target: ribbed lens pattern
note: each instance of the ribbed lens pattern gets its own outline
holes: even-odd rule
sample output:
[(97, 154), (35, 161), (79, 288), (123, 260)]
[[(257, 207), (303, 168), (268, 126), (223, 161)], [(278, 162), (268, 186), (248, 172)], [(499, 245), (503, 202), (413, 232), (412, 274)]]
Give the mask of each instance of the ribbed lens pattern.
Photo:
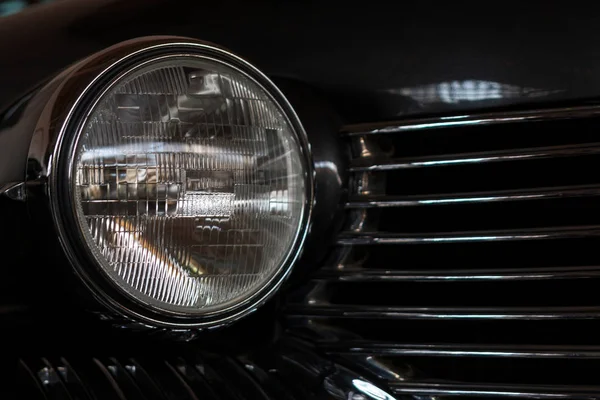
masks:
[(111, 279), (132, 296), (161, 310), (197, 314), (221, 310), (248, 298), (266, 284), (282, 266), (298, 236), (305, 204), (305, 175), (300, 148), (293, 130), (276, 105), (257, 84), (229, 67), (200, 59), (179, 58), (160, 62), (125, 76), (95, 107), (83, 131), (77, 148), (74, 183), (80, 223), (92, 252)]

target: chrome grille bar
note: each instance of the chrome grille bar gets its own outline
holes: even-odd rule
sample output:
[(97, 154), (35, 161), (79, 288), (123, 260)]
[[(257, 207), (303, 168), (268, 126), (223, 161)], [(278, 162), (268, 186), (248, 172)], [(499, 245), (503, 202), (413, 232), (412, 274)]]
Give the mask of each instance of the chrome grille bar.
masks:
[(389, 384), (393, 392), (399, 395), (444, 396), (490, 397), (503, 398), (554, 399), (597, 399), (600, 395), (600, 387), (592, 386), (585, 386), (581, 387), (575, 386), (543, 385), (545, 386), (531, 385), (512, 385), (475, 384), (431, 383), (404, 383), (394, 382)]
[(350, 341), (339, 344), (324, 344), (319, 346), (323, 351), (334, 354), (353, 354), (383, 356), (409, 356), (432, 357), (495, 357), (518, 358), (542, 358), (573, 359), (577, 358), (600, 359), (600, 346), (523, 345), (467, 344), (410, 344), (388, 343), (369, 341)]
[(297, 318), (330, 318), (337, 319), (341, 318), (358, 319), (419, 319), (442, 320), (477, 320), (481, 319), (498, 320), (546, 320), (569, 319), (600, 319), (600, 306), (576, 307), (444, 307), (393, 307), (350, 305), (290, 305), (287, 310), (288, 317)]
[(353, 196), (344, 206), (349, 209), (403, 207), (444, 205), (486, 203), (494, 202), (537, 200), (546, 200), (566, 198), (585, 197), (591, 197), (600, 196), (600, 185), (580, 185), (576, 186), (570, 186), (516, 190), (490, 191), (453, 194), (443, 194), (415, 196)]
[(374, 245), (385, 244), (390, 245), (413, 244), (451, 243), (472, 242), (505, 241), (541, 240), (556, 239), (570, 239), (600, 236), (600, 226), (580, 226), (574, 227), (531, 229), (488, 231), (460, 232), (449, 232), (414, 234), (392, 233), (374, 232), (376, 233), (362, 232), (343, 232), (338, 238), (337, 243), (341, 245)]
[(470, 153), (402, 159), (384, 159), (358, 158), (350, 165), (349, 172), (378, 171), (385, 171), (407, 169), (453, 166), (471, 164), (480, 164), (494, 162), (533, 160), (560, 157), (570, 157), (600, 154), (600, 144), (596, 143), (576, 145), (557, 146), (527, 149), (523, 149)]
[(536, 280), (559, 279), (584, 279), (600, 277), (600, 266), (578, 267), (528, 268), (518, 268), (438, 270), (423, 269), (419, 270), (392, 270), (359, 268), (325, 269), (321, 270), (314, 276), (314, 280), (319, 280), (335, 282), (373, 282), (382, 281), (389, 282), (420, 281), (424, 282), (431, 281), (468, 281), (511, 280)]
[(414, 119), (408, 119), (402, 121), (348, 125), (342, 129), (342, 134), (353, 135), (370, 135), (399, 133), (409, 131), (416, 131), (445, 128), (456, 128), (476, 125), (481, 126), (527, 122), (543, 121), (563, 119), (588, 118), (600, 115), (600, 107), (595, 105), (573, 107), (544, 109), (521, 111), (493, 112), (468, 115), (457, 115), (441, 117)]
[[(341, 133), (351, 150), (348, 190), (343, 206), (348, 212), (348, 223), (337, 237), (336, 248), (327, 264), (310, 276), (309, 283), (288, 300), (285, 313), (289, 327), (322, 351), (383, 379), (394, 396), (413, 399), (454, 397), (556, 399), (599, 399), (600, 391), (591, 369), (598, 367), (600, 344), (592, 335), (600, 325), (600, 298), (595, 301), (595, 286), (600, 277), (600, 213), (600, 175), (595, 172), (600, 162), (600, 143), (596, 132), (600, 123), (600, 105), (478, 113), (344, 126)], [(544, 359), (543, 372), (535, 371), (535, 361)], [(572, 371), (584, 371), (584, 377), (571, 377)], [(571, 332), (570, 326), (580, 326), (581, 332)], [(486, 365), (494, 371), (486, 376)], [(547, 334), (536, 342), (536, 335)]]

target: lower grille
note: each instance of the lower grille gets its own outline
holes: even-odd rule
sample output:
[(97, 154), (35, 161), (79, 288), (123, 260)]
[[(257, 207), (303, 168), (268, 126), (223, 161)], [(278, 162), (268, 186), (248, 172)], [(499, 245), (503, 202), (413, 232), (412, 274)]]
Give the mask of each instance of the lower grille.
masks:
[(339, 236), (330, 262), (314, 274), (309, 285), (289, 297), (286, 317), (291, 331), (315, 343), (320, 350), (340, 362), (385, 381), (391, 393), (421, 397), (502, 397), (586, 399), (600, 397), (600, 382), (595, 373), (600, 366), (600, 301), (597, 295), (600, 284), (600, 181), (599, 106), (494, 113), (403, 121), (397, 123), (347, 126), (342, 132), (352, 149), (350, 173), (347, 228)]
[[(294, 338), (283, 337), (274, 344), (254, 347), (248, 354), (233, 356), (221, 354), (198, 353), (195, 345), (184, 348), (156, 346), (149, 351), (158, 350), (159, 354), (139, 357), (93, 357), (77, 356), (40, 358), (36, 357), (18, 359), (15, 382), (6, 379), (0, 389), (1, 399), (44, 399), (101, 400), (105, 399), (138, 400), (251, 400), (358, 399), (373, 398), (389, 399), (389, 395), (361, 376), (315, 353), (311, 346)], [(159, 353), (173, 353), (184, 352), (184, 357), (163, 356)], [(4, 377), (12, 375), (12, 362), (4, 361), (3, 366), (10, 365), (11, 371), (2, 372)], [(364, 397), (370, 394), (380, 397)]]
[(267, 400), (272, 399), (237, 360), (226, 357), (220, 357), (206, 361), (183, 359), (113, 358), (71, 358), (38, 358), (22, 359), (18, 361), (17, 382), (14, 398), (23, 399), (153, 399), (160, 400), (183, 399), (238, 399), (253, 398)]

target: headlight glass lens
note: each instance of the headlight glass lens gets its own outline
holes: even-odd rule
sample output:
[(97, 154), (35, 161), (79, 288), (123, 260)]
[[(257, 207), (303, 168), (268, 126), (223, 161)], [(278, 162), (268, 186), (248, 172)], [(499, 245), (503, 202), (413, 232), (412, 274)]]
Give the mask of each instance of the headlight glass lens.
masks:
[(302, 232), (306, 201), (307, 170), (297, 133), (279, 107), (259, 84), (233, 67), (217, 61), (191, 56), (174, 56), (153, 61), (122, 76), (98, 101), (87, 118), (76, 147), (72, 173), (72, 182), (79, 226), (91, 252), (101, 268), (116, 286), (137, 300), (158, 310), (177, 314), (198, 315), (221, 312), (247, 300), (264, 288), (283, 268)]

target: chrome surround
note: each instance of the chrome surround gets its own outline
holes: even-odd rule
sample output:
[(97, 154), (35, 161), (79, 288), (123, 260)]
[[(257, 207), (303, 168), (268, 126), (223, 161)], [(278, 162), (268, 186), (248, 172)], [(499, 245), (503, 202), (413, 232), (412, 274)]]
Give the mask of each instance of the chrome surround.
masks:
[[(40, 113), (29, 151), (28, 170), (27, 176), (34, 181), (47, 181), (46, 194), (59, 240), (76, 273), (98, 301), (119, 315), (150, 327), (185, 328), (212, 328), (232, 322), (254, 311), (269, 299), (283, 283), (290, 273), (293, 265), (300, 255), (304, 241), (309, 231), (314, 200), (314, 167), (308, 139), (300, 121), (292, 107), (282, 93), (263, 73), (243, 59), (226, 50), (211, 44), (187, 38), (158, 36), (135, 39), (114, 46), (93, 55), (75, 64), (64, 71), (39, 92), (37, 96), (46, 96), (46, 105)], [(72, 197), (68, 194), (70, 185), (61, 184), (65, 178), (70, 183), (73, 161), (73, 150), (85, 121), (94, 105), (106, 90), (127, 71), (156, 57), (167, 57), (173, 55), (187, 55), (217, 61), (241, 72), (265, 90), (286, 117), (295, 131), (303, 153), (302, 158), (305, 164), (306, 200), (302, 221), (295, 240), (281, 268), (262, 289), (241, 303), (224, 310), (200, 317), (191, 317), (184, 315), (167, 315), (139, 301), (118, 288), (106, 277), (87, 247), (81, 234), (74, 231), (75, 207), (69, 207)]]

